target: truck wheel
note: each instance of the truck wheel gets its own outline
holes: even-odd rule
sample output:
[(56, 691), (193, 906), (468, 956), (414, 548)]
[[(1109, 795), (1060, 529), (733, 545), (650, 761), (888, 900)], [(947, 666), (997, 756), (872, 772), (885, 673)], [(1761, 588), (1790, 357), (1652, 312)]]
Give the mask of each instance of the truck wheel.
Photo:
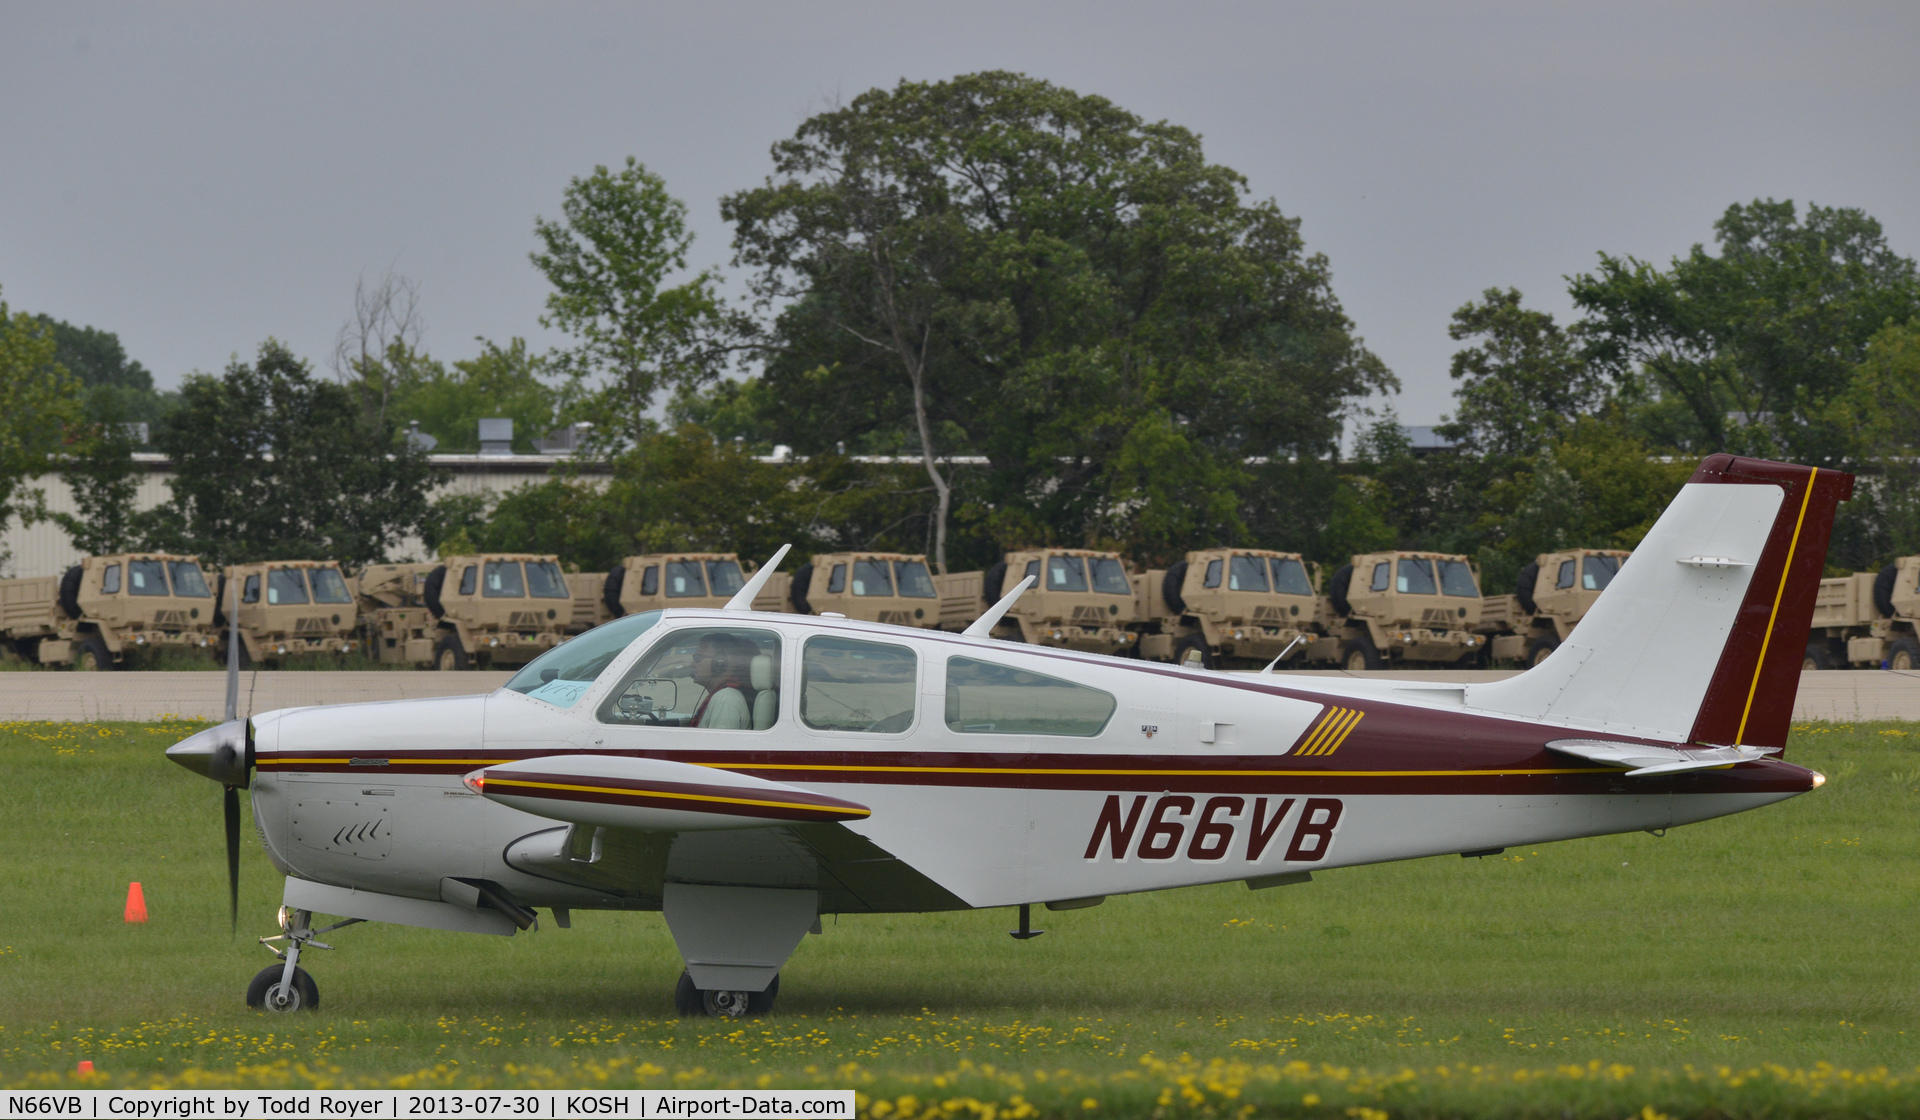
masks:
[(1546, 660), (1559, 645), (1558, 639), (1553, 637), (1540, 637), (1532, 640), (1528, 645), (1525, 664), (1528, 669), (1537, 666)]
[(1211, 670), (1216, 667), (1216, 661), (1212, 650), (1200, 634), (1189, 634), (1180, 640), (1175, 649), (1174, 662), (1179, 666)]
[(1910, 671), (1920, 667), (1920, 645), (1911, 636), (1896, 639), (1892, 644), (1889, 652), (1888, 667), (1895, 670)]
[(1369, 637), (1363, 636), (1347, 641), (1342, 648), (1342, 666), (1346, 671), (1353, 672), (1378, 670), (1384, 667), (1381, 655)]
[(102, 636), (97, 632), (87, 634), (79, 644), (76, 651), (76, 668), (103, 671), (116, 671), (124, 668), (124, 664), (115, 661)]
[(440, 671), (466, 671), (469, 667), (469, 657), (456, 636), (449, 635), (441, 639), (435, 648), (434, 660), (435, 668)]
[(1803, 661), (1803, 670), (1825, 670), (1833, 668), (1832, 656), (1824, 643), (1812, 642), (1807, 647), (1805, 657)]

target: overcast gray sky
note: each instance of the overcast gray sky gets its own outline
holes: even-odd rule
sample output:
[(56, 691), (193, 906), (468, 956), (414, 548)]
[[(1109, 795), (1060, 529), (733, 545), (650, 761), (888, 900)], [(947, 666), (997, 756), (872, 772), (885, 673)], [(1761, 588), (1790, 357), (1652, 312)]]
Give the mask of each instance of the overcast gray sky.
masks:
[(13, 307), (115, 331), (164, 386), (276, 335), (320, 366), (350, 308), (355, 279), (393, 269), (421, 283), (429, 350), (445, 360), (472, 355), (475, 336), (555, 342), (537, 326), (545, 285), (528, 261), (535, 215), (556, 216), (567, 179), (633, 154), (662, 175), (693, 212), (696, 262), (723, 266), (731, 254), (716, 200), (767, 175), (769, 147), (818, 107), (875, 86), (994, 68), (1015, 69), (1201, 132), (1210, 158), (1244, 172), (1256, 197), (1273, 197), (1332, 264), (1337, 292), (1364, 338), (1403, 380), (1402, 419), (1429, 424), (1450, 407), (1448, 315), (1487, 286), (1519, 286), (1533, 303), (1566, 314), (1564, 274), (1590, 269), (1599, 250), (1665, 261), (1703, 240), (1726, 205), (1763, 196), (1860, 207), (1881, 220), (1898, 252), (1920, 254), (1920, 4), (987, 3), (903, 3), (110, 5), (10, 3), (0, 7), (0, 292)]

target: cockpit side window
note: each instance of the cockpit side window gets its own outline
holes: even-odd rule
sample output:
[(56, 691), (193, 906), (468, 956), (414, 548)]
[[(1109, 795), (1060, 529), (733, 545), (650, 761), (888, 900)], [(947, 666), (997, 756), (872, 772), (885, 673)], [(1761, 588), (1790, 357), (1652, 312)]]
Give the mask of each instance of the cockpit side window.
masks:
[(101, 590), (103, 594), (114, 594), (119, 592), (121, 580), (121, 566), (117, 563), (106, 566), (103, 571)]
[(650, 597), (659, 594), (660, 570), (658, 565), (649, 565), (643, 570), (641, 585), (641, 595)]
[(1391, 564), (1382, 562), (1374, 565), (1369, 590), (1375, 592), (1383, 592), (1389, 589)]
[(1575, 578), (1576, 560), (1568, 559), (1561, 562), (1558, 567), (1555, 586), (1558, 591), (1574, 587)]
[[(779, 713), (780, 643), (776, 633), (757, 629), (704, 627), (670, 632), (636, 662), (598, 711), (601, 723), (727, 730), (763, 730), (774, 725)], [(583, 640), (576, 639), (557, 649), (565, 649)]]

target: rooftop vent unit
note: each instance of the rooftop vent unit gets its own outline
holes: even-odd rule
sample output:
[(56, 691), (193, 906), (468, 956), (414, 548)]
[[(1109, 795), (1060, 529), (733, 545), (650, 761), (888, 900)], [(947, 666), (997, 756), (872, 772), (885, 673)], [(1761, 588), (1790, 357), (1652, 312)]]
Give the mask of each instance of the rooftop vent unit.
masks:
[(512, 454), (513, 422), (512, 418), (485, 418), (478, 421), (478, 432), (480, 448), (479, 454), (486, 456), (503, 456)]

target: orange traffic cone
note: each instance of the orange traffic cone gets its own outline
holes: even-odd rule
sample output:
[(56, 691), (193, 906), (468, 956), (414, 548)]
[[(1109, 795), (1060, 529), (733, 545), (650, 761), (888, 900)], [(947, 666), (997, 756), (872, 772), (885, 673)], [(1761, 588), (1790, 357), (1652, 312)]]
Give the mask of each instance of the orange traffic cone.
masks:
[(86, 1078), (91, 1077), (95, 1071), (92, 1060), (81, 1060), (78, 1064), (77, 1072), (79, 1077)]
[(126, 923), (145, 923), (148, 919), (142, 887), (139, 882), (131, 882), (129, 888), (125, 909), (124, 919)]

